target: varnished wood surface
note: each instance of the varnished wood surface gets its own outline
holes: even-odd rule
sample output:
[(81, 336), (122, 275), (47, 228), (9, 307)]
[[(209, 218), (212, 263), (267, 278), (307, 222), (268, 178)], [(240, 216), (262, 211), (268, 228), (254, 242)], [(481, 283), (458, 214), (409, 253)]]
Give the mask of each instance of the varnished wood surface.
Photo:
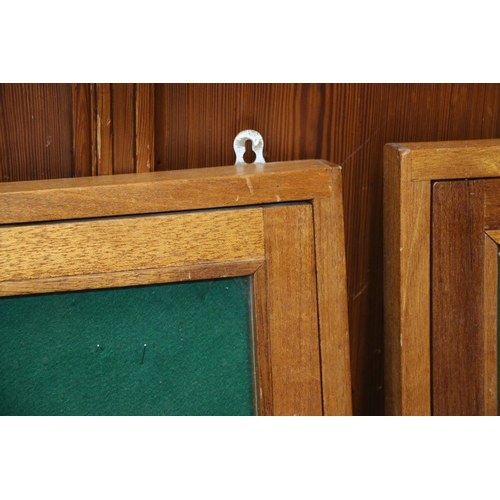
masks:
[[(500, 84), (156, 84), (154, 90), (154, 170), (167, 170), (233, 164), (232, 140), (242, 129), (253, 128), (261, 132), (265, 140), (266, 161), (323, 158), (343, 166), (348, 286), (350, 302), (351, 356), (354, 410), (356, 414), (382, 414), (384, 409), (382, 290), (382, 153), (384, 143), (476, 139), (500, 137)], [(70, 86), (54, 87), (54, 92), (46, 85), (16, 86), (0, 85), (0, 179), (4, 181), (66, 177), (81, 175), (75, 168), (72, 155)], [(45, 122), (28, 120), (29, 109), (43, 110)], [(49, 158), (44, 152), (47, 134), (56, 137), (49, 148), (55, 148), (56, 154)], [(99, 173), (113, 173), (113, 165), (101, 161)], [(60, 127), (59, 134), (47, 133)]]
[(95, 85), (91, 84), (72, 84), (72, 135), (73, 157), (73, 175), (77, 177), (95, 175), (97, 170), (97, 162), (96, 157), (97, 145), (95, 139), (96, 130), (95, 115)]
[(490, 179), (484, 183), (484, 220), (485, 228), (494, 230), (496, 229), (500, 229), (500, 179)]
[[(500, 230), (488, 230), (486, 233), (489, 237), (491, 239), (498, 245), (500, 245)], [(485, 184), (485, 192), (488, 185), (491, 185), (492, 180), (489, 180), (483, 184)], [(496, 185), (499, 187), (500, 187), (500, 186)]]
[(97, 149), (98, 175), (109, 175), (113, 173), (113, 144), (112, 125), (113, 121), (112, 112), (112, 103), (111, 84), (103, 83), (96, 85), (97, 117), (97, 138), (96, 136)]
[(0, 227), (0, 281), (8, 281), (124, 271), (254, 259), (262, 259), (264, 255), (262, 208), (249, 209), (180, 214), (176, 216), (164, 215), (160, 216), (116, 218), (91, 221)]
[[(386, 345), (388, 413), (407, 414), (402, 405), (407, 396), (414, 400), (417, 387), (405, 387), (400, 376), (406, 370), (413, 373), (416, 381), (432, 387), (432, 415), (492, 415), (498, 412), (497, 304), (498, 276), (497, 248), (485, 230), (494, 238), (500, 223), (499, 203), (500, 179), (481, 179), (482, 175), (495, 175), (494, 166), (500, 161), (499, 140), (442, 143), (386, 145), (384, 206)], [(429, 374), (417, 371), (415, 361), (398, 355), (398, 339), (401, 334), (401, 353), (405, 352), (405, 336), (412, 325), (398, 312), (405, 308), (421, 327), (417, 335), (421, 342), (431, 340), (431, 370)], [(432, 224), (419, 224), (420, 207), (431, 196), (429, 191), (419, 203), (404, 193), (428, 188), (432, 185)], [(403, 267), (403, 258), (416, 275), (431, 277), (431, 287), (416, 289), (415, 280), (397, 280), (395, 270)], [(430, 255), (432, 265), (424, 270), (420, 262), (405, 253), (404, 236), (411, 245)], [(418, 244), (431, 233), (431, 246)], [(452, 180), (458, 172), (471, 178)], [(426, 303), (430, 304), (430, 310), (421, 307)], [(411, 351), (416, 354), (417, 346), (411, 346)], [(411, 201), (410, 211), (404, 201)]]
[[(73, 105), (71, 84), (0, 84), (0, 180), (4, 182), (11, 181), (68, 177), (73, 176), (75, 161), (73, 154)], [(85, 119), (80, 100), (82, 90), (81, 86), (76, 93), (77, 101), (75, 107), (78, 111), (76, 119), (77, 128), (76, 133), (80, 130), (79, 126)], [(78, 148), (76, 164), (80, 164), (83, 149)]]
[(257, 395), (259, 415), (264, 416), (269, 416), (273, 415), (273, 392), (271, 360), (272, 359), (270, 334), (269, 329), (267, 301), (268, 300), (267, 287), (267, 271), (265, 263), (256, 270), (253, 276), (253, 300), (251, 304), (253, 311), (251, 317), (253, 322), (255, 358), (254, 361), (256, 365), (257, 377)]
[(457, 179), (493, 177), (500, 175), (500, 143), (496, 140), (480, 140), (476, 141), (458, 141), (400, 144), (412, 151), (412, 180)]
[(154, 170), (154, 153), (155, 133), (154, 108), (155, 104), (154, 99), (154, 86), (149, 84), (136, 84), (135, 99), (135, 128), (136, 132), (135, 141), (135, 155), (136, 167), (135, 171), (138, 173), (145, 172), (150, 172)]
[(499, 271), (498, 267), (500, 236), (500, 232), (497, 232), (493, 239), (487, 234), (484, 235), (484, 273), (483, 296), (484, 334), (484, 414), (491, 416), (499, 414), (498, 407), (498, 287)]
[(341, 173), (340, 169), (333, 169), (332, 173), (334, 189), (330, 197), (317, 198), (313, 201), (316, 267), (320, 335), (323, 402), (324, 415), (352, 415), (349, 339), (347, 301), (344, 299), (347, 295), (344, 235), (343, 228), (344, 218), (343, 213)]
[(0, 224), (65, 219), (99, 217), (117, 215), (180, 211), (229, 206), (236, 206), (304, 200), (330, 195), (333, 189), (332, 178), (332, 166), (326, 162), (312, 160), (294, 162), (205, 169), (194, 169), (175, 172), (158, 172), (100, 177), (0, 184)]
[(96, 174), (101, 175), (148, 172), (154, 170), (154, 86), (150, 84), (117, 84), (101, 83), (96, 86), (97, 115), (95, 119), (98, 170)]
[(131, 286), (199, 280), (204, 280), (252, 275), (262, 265), (264, 260), (258, 259), (205, 264), (125, 271), (98, 273), (82, 275), (12, 281), (0, 281), (0, 296), (10, 296), (45, 293)]
[[(252, 317), (256, 333), (256, 382), (259, 413), (263, 415), (351, 415), (345, 263), (340, 167), (314, 160), (240, 167), (225, 167), (177, 172), (163, 172), (93, 178), (11, 183), (1, 187), (4, 195), (22, 195), (30, 208), (30, 220), (37, 221), (55, 201), (53, 195), (62, 194), (56, 211), (62, 220), (28, 224), (22, 212), (0, 227), (0, 294), (4, 296), (221, 277), (253, 274), (254, 298)], [(132, 192), (134, 200), (142, 196), (149, 199), (151, 215), (106, 217), (108, 208), (87, 212), (88, 220), (67, 220), (79, 216), (74, 206), (75, 196), (107, 206), (109, 199), (101, 188), (110, 186), (125, 192), (127, 187), (141, 191)], [(126, 196), (116, 200), (116, 215), (126, 213), (130, 206)], [(210, 211), (176, 211), (189, 206), (193, 191), (197, 193), (193, 202)], [(157, 191), (159, 184), (166, 188), (170, 203)], [(0, 196), (6, 209), (9, 205), (5, 197)], [(53, 198), (38, 198), (40, 193)], [(321, 260), (316, 272), (316, 258)]]
[(392, 415), (431, 415), (430, 345), (430, 229), (431, 219), (430, 182), (411, 182), (412, 161), (411, 150), (395, 145), (387, 145), (385, 149), (384, 194), (384, 270), (385, 330), (386, 380), (387, 386), (386, 413)]
[(121, 83), (119, 84), (112, 84), (111, 88), (112, 102), (112, 110), (111, 108), (113, 139), (113, 174), (135, 173), (135, 85), (128, 83)]
[(310, 204), (300, 204), (293, 206), (272, 206), (264, 208), (264, 221), (267, 297), (267, 315), (270, 340), (273, 415), (322, 415), (323, 411), (316, 285), (314, 245), (314, 233), (312, 208)]
[(481, 181), (461, 181), (457, 182), (435, 182), (433, 189), (432, 243), (432, 365), (433, 415), (484, 415), (484, 336), (483, 283), (484, 277), (483, 190)]

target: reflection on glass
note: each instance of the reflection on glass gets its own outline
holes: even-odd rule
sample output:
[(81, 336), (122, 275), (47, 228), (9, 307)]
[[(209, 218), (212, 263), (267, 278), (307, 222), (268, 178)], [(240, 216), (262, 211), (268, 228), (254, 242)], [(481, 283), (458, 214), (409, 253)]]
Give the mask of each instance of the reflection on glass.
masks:
[(0, 341), (0, 414), (5, 415), (253, 415), (250, 324), (249, 319), (249, 277), (214, 280), (1, 298), (0, 303), (1, 330)]

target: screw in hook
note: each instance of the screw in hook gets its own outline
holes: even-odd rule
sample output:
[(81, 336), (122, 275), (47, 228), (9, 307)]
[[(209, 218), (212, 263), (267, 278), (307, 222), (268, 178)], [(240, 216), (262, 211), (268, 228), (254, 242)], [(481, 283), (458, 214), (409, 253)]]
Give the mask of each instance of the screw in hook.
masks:
[(146, 350), (147, 344), (144, 344), (143, 349), (142, 357), (141, 361), (141, 365), (143, 364)]

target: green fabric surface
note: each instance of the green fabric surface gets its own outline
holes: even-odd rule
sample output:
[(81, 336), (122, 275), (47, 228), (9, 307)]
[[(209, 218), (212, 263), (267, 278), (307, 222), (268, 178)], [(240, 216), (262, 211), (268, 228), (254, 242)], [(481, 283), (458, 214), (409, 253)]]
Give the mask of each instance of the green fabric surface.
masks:
[(253, 415), (253, 408), (248, 300), (249, 288), (248, 277), (203, 281), (1, 298), (0, 303), (1, 332), (0, 339), (0, 415)]

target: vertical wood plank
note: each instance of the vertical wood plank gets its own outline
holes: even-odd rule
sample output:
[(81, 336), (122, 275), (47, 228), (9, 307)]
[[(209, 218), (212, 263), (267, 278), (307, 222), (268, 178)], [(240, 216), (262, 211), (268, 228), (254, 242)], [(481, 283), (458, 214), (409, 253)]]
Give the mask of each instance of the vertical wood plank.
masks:
[(471, 136), (474, 137), (482, 137), (483, 122), (482, 118), (484, 111), (486, 84), (480, 84), (472, 86), (467, 84), (459, 84), (455, 83), (452, 86), (449, 117), (447, 129), (447, 135), (457, 140), (462, 139), (466, 139)]
[(273, 415), (319, 415), (323, 414), (322, 403), (321, 378), (318, 330), (313, 222), (311, 206), (306, 203), (293, 206), (274, 206), (264, 208), (265, 245), (267, 278), (269, 331), (272, 354)]
[(90, 176), (95, 169), (95, 160), (92, 156), (94, 140), (92, 136), (93, 124), (92, 91), (93, 89), (90, 84), (74, 84), (72, 86), (72, 109), (73, 113), (72, 117), (73, 123), (73, 159), (74, 163), (73, 172), (75, 177)]
[[(364, 415), (382, 414), (384, 410), (382, 291), (382, 151), (385, 143), (396, 142), (489, 138), (500, 136), (500, 84), (324, 84), (155, 84), (155, 169), (163, 170), (234, 164), (232, 141), (239, 131), (249, 127), (258, 130), (264, 135), (266, 161), (272, 161), (319, 157), (343, 166), (343, 172), (352, 374), (354, 413)], [(67, 177), (73, 176), (71, 84), (55, 85), (55, 94), (44, 84), (0, 84), (0, 180), (4, 181)], [(99, 168), (99, 173), (113, 173), (111, 161), (108, 172)], [(53, 142), (45, 148), (49, 135)], [(40, 111), (46, 116), (40, 121)]]
[(273, 391), (271, 367), (271, 348), (269, 334), (269, 319), (267, 307), (267, 273), (266, 266), (264, 263), (253, 275), (253, 314), (255, 325), (254, 330), (256, 334), (254, 345), (256, 356), (257, 380), (257, 394), (259, 415), (264, 416), (269, 416), (273, 415)]
[(431, 415), (430, 349), (430, 226), (431, 222), (430, 203), (430, 182), (411, 182), (411, 155), (408, 149), (389, 144), (385, 147), (384, 190), (384, 272), (386, 395), (386, 412), (390, 415)]
[[(4, 182), (69, 177), (73, 176), (73, 142), (72, 138), (73, 120), (72, 84), (0, 84), (0, 181)], [(83, 112), (85, 107), (78, 108)]]
[(318, 198), (313, 201), (316, 262), (316, 271), (321, 350), (321, 360), (324, 415), (352, 415), (352, 407), (349, 344), (349, 335), (347, 301), (347, 290), (345, 268), (344, 224), (342, 204), (342, 191), (340, 169), (335, 169), (332, 174), (332, 195), (327, 198)]
[(90, 137), (91, 141), (91, 175), (94, 176), (98, 175), (98, 170), (97, 133), (97, 87), (95, 83), (91, 83), (90, 86), (90, 109), (91, 129), (91, 133)]
[(432, 195), (433, 203), (432, 230), (432, 365), (433, 411), (434, 415), (484, 415), (484, 352), (483, 297), (484, 249), (483, 224), (484, 216), (482, 183), (477, 181), (434, 182)]
[(481, 118), (482, 123), (481, 138), (495, 138), (500, 137), (500, 114), (498, 110), (500, 106), (500, 85), (496, 84), (486, 84), (485, 97), (482, 115)]
[(135, 88), (134, 84), (123, 84), (112, 84), (112, 104), (113, 150), (113, 174), (130, 173), (135, 173), (135, 117), (134, 100)]
[(111, 84), (97, 83), (97, 169), (98, 175), (109, 175), (113, 173), (113, 150), (112, 103)]
[(484, 396), (485, 402), (484, 415), (498, 415), (498, 302), (498, 259), (499, 251), (497, 243), (491, 239), (488, 235), (484, 235), (484, 356), (485, 360), (484, 365)]
[[(339, 138), (332, 133), (327, 159), (338, 155), (331, 148), (343, 147), (344, 151), (342, 158), (343, 190), (346, 235), (347, 275), (349, 306), (349, 320), (354, 414), (366, 415), (383, 414), (384, 383), (382, 283), (381, 257), (382, 253), (382, 185), (383, 175), (381, 157), (387, 130), (390, 86), (385, 85), (346, 85), (333, 104), (333, 119)], [(368, 162), (372, 162), (372, 168), (367, 169), (361, 168)], [(325, 128), (325, 135), (330, 132)]]
[(136, 144), (136, 173), (154, 171), (154, 112), (154, 85), (150, 84), (136, 84), (136, 97), (135, 102), (136, 118), (136, 134), (135, 138)]

